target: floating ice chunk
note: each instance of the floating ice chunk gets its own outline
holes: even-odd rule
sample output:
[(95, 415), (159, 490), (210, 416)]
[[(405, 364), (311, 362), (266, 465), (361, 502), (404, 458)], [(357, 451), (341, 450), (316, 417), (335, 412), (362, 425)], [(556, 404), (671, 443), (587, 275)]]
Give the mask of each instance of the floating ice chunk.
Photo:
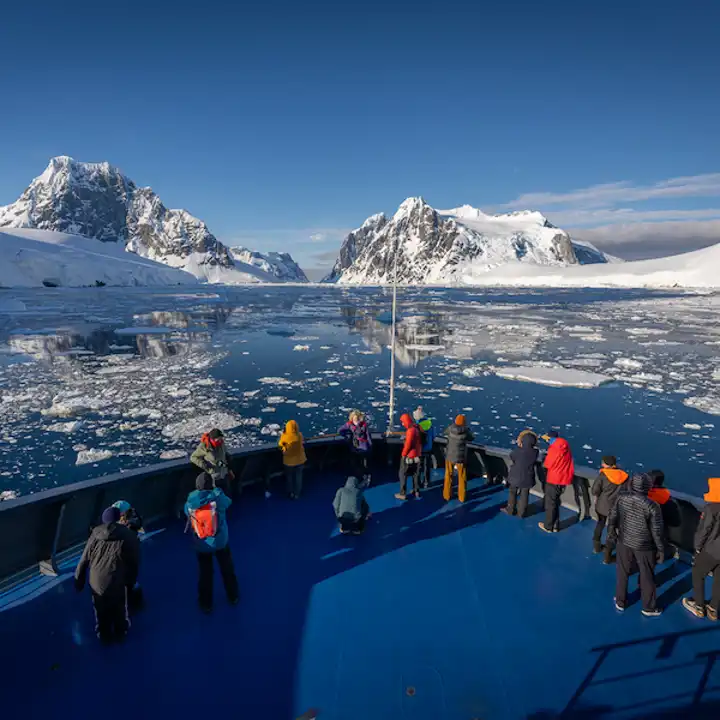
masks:
[(261, 409), (261, 412), (268, 413), (277, 411), (275, 407), (269, 407), (269, 406)]
[(215, 384), (215, 381), (211, 378), (204, 378), (196, 381), (193, 384), (197, 386), (211, 386)]
[(309, 351), (310, 347), (309, 345), (304, 345), (298, 344), (293, 347), (293, 351)]
[(320, 349), (325, 350), (329, 350), (333, 348), (331, 346), (323, 345), (324, 346), (320, 346)]
[(67, 433), (67, 434), (75, 432), (84, 426), (84, 421), (77, 420), (63, 423), (55, 423), (48, 426), (47, 430), (51, 432)]
[(700, 396), (696, 397), (691, 397), (683, 399), (683, 403), (688, 406), (709, 414), (716, 415), (720, 415), (720, 397), (710, 396)]
[(318, 403), (309, 402), (307, 401), (304, 401), (296, 403), (296, 407), (300, 408), (301, 409), (307, 409), (319, 407)]
[(19, 495), (18, 491), (12, 490), (5, 490), (0, 492), (0, 502), (10, 500), (16, 499)]
[(523, 381), (558, 387), (562, 386), (584, 388), (593, 388), (611, 382), (613, 378), (598, 373), (566, 368), (559, 365), (536, 365), (532, 366), (522, 366), (495, 368), (495, 374), (506, 379)]
[(639, 369), (643, 366), (641, 362), (628, 358), (621, 357), (615, 360), (614, 364), (619, 367), (630, 369)]
[(105, 449), (95, 450), (97, 449), (89, 449), (85, 450), (80, 450), (78, 453), (75, 464), (79, 466), (87, 464), (100, 462), (113, 457), (112, 451)]
[(258, 382), (263, 384), (274, 385), (282, 385), (289, 386), (295, 384), (290, 380), (286, 378), (282, 377), (261, 377), (263, 378), (258, 378)]
[(185, 451), (178, 449), (169, 449), (161, 452), (159, 456), (161, 460), (170, 460), (183, 458), (187, 457), (187, 453)]
[(473, 386), (469, 386), (460, 384), (453, 384), (448, 388), (452, 391), (461, 392), (472, 392), (480, 390), (481, 388)]
[(698, 424), (691, 423), (687, 423), (683, 425), (683, 428), (693, 430), (701, 430), (702, 426)]
[(259, 394), (262, 391), (258, 389), (259, 390), (248, 391), (244, 391), (242, 394), (243, 396), (248, 398), (252, 398)]
[(53, 398), (53, 403), (51, 407), (41, 411), (42, 415), (50, 417), (67, 417), (80, 414), (91, 411), (96, 411), (105, 408), (112, 403), (108, 398), (86, 397), (82, 396), (76, 397), (64, 397), (60, 395)]
[(278, 435), (281, 429), (280, 425), (276, 424), (269, 424), (261, 428), (261, 434), (266, 435), (271, 435), (275, 436)]
[(186, 388), (177, 388), (176, 386), (165, 388), (169, 396), (176, 399), (184, 397), (187, 397), (191, 395), (191, 391)]
[(286, 398), (282, 396), (271, 396), (267, 398), (267, 403), (270, 405), (281, 404), (286, 402)]
[(229, 430), (243, 424), (243, 420), (239, 416), (225, 412), (219, 411), (208, 413), (185, 419), (181, 421), (167, 425), (163, 428), (162, 433), (164, 436), (177, 439), (196, 438), (200, 438), (203, 433), (213, 428), (217, 428), (221, 430)]

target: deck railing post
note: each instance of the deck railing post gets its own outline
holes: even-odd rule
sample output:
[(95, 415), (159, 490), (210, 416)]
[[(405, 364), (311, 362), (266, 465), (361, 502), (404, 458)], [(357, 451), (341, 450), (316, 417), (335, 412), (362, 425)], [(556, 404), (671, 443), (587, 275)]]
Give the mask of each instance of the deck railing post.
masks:
[(59, 573), (57, 562), (57, 554), (67, 502), (63, 502), (59, 506), (55, 524), (55, 529), (48, 559), (39, 561), (39, 570), (41, 574), (51, 576), (57, 576)]

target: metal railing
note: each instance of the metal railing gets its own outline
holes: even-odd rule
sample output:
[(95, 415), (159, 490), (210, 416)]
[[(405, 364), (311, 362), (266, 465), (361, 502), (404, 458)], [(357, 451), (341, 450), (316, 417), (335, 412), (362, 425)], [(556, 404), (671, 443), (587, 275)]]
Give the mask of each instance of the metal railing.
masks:
[[(125, 499), (138, 509), (148, 526), (182, 515), (182, 507), (199, 471), (186, 460), (177, 460), (112, 474), (81, 482), (59, 487), (0, 503), (0, 585), (31, 572), (57, 574), (59, 558), (85, 542), (92, 527), (98, 523), (103, 509), (119, 499)], [(272, 478), (283, 473), (282, 457), (275, 443), (251, 447), (231, 449), (234, 475), (232, 491), (235, 496), (245, 487), (259, 483), (269, 484)], [(468, 477), (486, 476), (489, 483), (500, 484), (507, 476), (510, 450), (471, 444), (468, 451)], [(307, 439), (305, 446), (309, 466), (321, 470), (328, 466), (343, 465), (349, 452), (346, 442), (337, 435)], [(692, 552), (692, 541), (703, 501), (680, 493), (672, 493), (680, 509), (681, 525), (670, 530), (670, 541), (681, 550)], [(584, 497), (591, 503), (593, 499), (587, 491), (598, 471), (577, 466), (575, 484), (566, 488), (562, 504), (577, 511)], [(402, 437), (374, 434), (372, 463), (378, 466), (385, 463), (398, 464)], [(438, 465), (442, 465), (445, 440), (440, 438), (435, 441), (433, 452)], [(532, 492), (540, 496), (543, 491), (543, 469), (538, 464), (536, 485)]]

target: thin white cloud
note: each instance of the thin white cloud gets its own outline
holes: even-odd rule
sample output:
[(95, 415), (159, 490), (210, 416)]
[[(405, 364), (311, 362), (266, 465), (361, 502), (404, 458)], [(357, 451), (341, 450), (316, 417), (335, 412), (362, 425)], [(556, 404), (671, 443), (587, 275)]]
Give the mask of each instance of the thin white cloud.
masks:
[(720, 196), (720, 172), (690, 176), (683, 176), (664, 180), (648, 185), (636, 185), (628, 181), (623, 181), (596, 185), (563, 193), (541, 192), (527, 193), (501, 206), (508, 208), (542, 208), (551, 205), (583, 206), (587, 208), (612, 206), (624, 203), (667, 198), (694, 197), (713, 197)]
[(602, 224), (620, 224), (688, 220), (699, 220), (720, 218), (720, 208), (686, 209), (639, 210), (632, 208), (619, 208), (615, 209), (605, 208), (591, 210), (570, 208), (553, 211), (548, 215), (551, 222), (561, 227), (572, 227), (595, 226)]
[(628, 260), (665, 256), (688, 252), (716, 244), (720, 241), (720, 219), (707, 220), (671, 221), (605, 225), (593, 228), (578, 229), (573, 235), (579, 239), (590, 241), (600, 249)]

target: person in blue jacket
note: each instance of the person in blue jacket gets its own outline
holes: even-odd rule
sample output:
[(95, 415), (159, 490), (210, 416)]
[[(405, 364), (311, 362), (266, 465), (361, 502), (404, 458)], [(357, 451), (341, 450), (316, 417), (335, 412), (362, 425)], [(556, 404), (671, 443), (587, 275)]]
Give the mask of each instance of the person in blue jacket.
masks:
[(212, 477), (204, 472), (196, 479), (196, 490), (189, 494), (184, 508), (188, 521), (188, 527), (192, 532), (199, 565), (198, 598), (201, 610), (206, 613), (212, 612), (213, 602), (213, 558), (217, 559), (228, 600), (233, 605), (239, 602), (239, 590), (229, 545), (229, 537), (226, 512), (232, 501), (220, 488), (215, 487)]
[(424, 488), (428, 488), (434, 463), (433, 448), (433, 444), (436, 436), (436, 432), (431, 418), (427, 417), (422, 407), (419, 405), (413, 413), (413, 418), (419, 427), (422, 446), (422, 452), (420, 466), (420, 470), (421, 480)]

